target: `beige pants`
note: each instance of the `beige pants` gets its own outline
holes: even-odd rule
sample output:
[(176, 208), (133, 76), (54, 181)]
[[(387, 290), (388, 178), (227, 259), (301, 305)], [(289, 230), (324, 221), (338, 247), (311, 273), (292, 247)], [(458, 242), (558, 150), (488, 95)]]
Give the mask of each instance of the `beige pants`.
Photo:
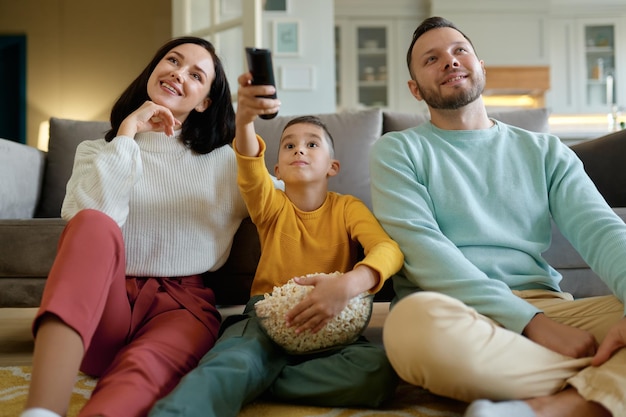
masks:
[[(598, 367), (590, 367), (591, 358), (574, 359), (549, 350), (519, 334), (506, 329), (457, 300), (442, 294), (430, 292), (419, 292), (406, 297), (397, 303), (389, 314), (383, 329), (383, 341), (390, 361), (402, 379), (408, 382), (425, 388), (434, 393), (468, 402), (481, 398), (496, 400), (522, 399), (549, 395), (564, 389), (568, 384), (576, 388), (585, 399), (602, 404), (616, 416), (626, 416), (626, 349), (619, 350), (609, 361)], [(570, 295), (541, 290), (517, 291), (515, 294), (544, 311), (547, 316), (558, 322), (589, 331), (600, 343), (610, 327), (624, 316), (624, 304), (612, 295), (575, 300)]]

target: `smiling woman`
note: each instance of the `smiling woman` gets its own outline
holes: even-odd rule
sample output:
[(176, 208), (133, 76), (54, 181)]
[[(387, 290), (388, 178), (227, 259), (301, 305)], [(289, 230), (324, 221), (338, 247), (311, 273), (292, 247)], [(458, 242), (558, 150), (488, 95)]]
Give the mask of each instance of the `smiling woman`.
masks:
[[(182, 376), (191, 370), (216, 340), (220, 321), (213, 290), (205, 286), (200, 274), (219, 268), (227, 257), (236, 229), (248, 213), (237, 188), (235, 154), (229, 145), (234, 135), (234, 112), (224, 70), (212, 44), (202, 38), (183, 37), (170, 40), (161, 47), (139, 75), (124, 91), (111, 110), (111, 130), (101, 139), (83, 141), (78, 146), (61, 213), (67, 221), (33, 326), (36, 334), (32, 377), (23, 417), (66, 415), (77, 370), (98, 378), (97, 387), (81, 411), (89, 415), (109, 415), (144, 416), (158, 398), (171, 390)], [(128, 385), (136, 387), (131, 391), (118, 388)], [(142, 370), (150, 368), (149, 376)]]

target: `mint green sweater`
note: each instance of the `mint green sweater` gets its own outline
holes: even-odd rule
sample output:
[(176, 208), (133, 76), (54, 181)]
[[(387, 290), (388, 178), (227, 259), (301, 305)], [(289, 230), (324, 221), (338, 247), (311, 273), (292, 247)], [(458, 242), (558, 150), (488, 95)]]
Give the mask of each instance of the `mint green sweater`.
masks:
[(394, 287), (399, 298), (419, 290), (438, 291), (458, 299), (519, 334), (539, 310), (513, 294), (511, 290), (543, 289), (559, 291), (560, 274), (546, 263), (541, 254), (550, 246), (552, 217), (562, 232), (596, 273), (600, 275), (623, 302), (626, 291), (626, 226), (606, 203), (584, 171), (582, 164), (573, 152), (554, 135), (535, 133), (497, 122), (490, 129), (471, 131), (445, 131), (427, 123), (405, 131), (388, 133), (375, 143), (370, 153), (373, 211), (387, 232), (400, 246), (405, 256), (404, 267), (394, 278)]

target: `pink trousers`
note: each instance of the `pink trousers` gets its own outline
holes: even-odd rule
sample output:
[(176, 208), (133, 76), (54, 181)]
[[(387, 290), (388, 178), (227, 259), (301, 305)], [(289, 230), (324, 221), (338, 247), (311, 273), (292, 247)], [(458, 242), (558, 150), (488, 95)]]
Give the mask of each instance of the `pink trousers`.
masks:
[(35, 336), (42, 315), (54, 314), (81, 336), (85, 350), (80, 371), (100, 378), (91, 396), (79, 416), (101, 415), (106, 417), (145, 416), (156, 400), (168, 394), (185, 374), (196, 366), (201, 357), (215, 344), (220, 323), (220, 316), (216, 308), (213, 290), (204, 287), (201, 276), (167, 278), (143, 277), (126, 277), (125, 272), (125, 252), (121, 231), (113, 220), (99, 211), (83, 210), (69, 221), (61, 237), (56, 258), (48, 278), (39, 310), (33, 325)]

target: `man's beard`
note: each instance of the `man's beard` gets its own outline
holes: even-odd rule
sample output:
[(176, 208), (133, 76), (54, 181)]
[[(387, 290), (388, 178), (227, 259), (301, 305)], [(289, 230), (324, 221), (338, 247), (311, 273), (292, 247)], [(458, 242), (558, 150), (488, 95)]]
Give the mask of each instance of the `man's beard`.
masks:
[(469, 90), (459, 89), (456, 94), (450, 97), (443, 97), (431, 90), (425, 90), (417, 83), (418, 90), (422, 98), (428, 106), (435, 109), (448, 110), (456, 110), (474, 101), (479, 98), (483, 91), (485, 86), (485, 77), (480, 75), (478, 79), (473, 78), (474, 82), (472, 86)]

